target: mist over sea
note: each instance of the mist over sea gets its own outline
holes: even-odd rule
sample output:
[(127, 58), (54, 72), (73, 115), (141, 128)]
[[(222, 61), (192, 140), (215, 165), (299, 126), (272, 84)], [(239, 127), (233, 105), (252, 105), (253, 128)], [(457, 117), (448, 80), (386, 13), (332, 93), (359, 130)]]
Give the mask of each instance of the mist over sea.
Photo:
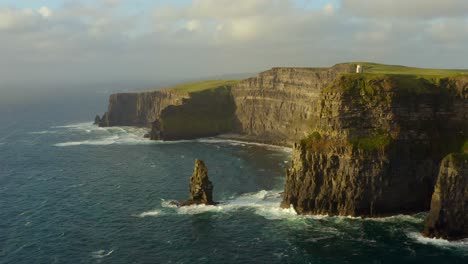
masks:
[[(425, 213), (376, 219), (316, 216), (297, 216), (294, 211), (279, 208), (284, 181), (284, 171), (290, 164), (290, 149), (209, 138), (197, 140), (172, 142), (155, 142), (143, 138), (146, 129), (125, 127), (99, 128), (91, 124), (95, 115), (106, 110), (108, 93), (88, 95), (76, 94), (72, 96), (47, 96), (27, 104), (2, 104), (0, 116), (0, 263), (466, 263), (468, 256), (468, 241), (453, 242), (424, 238), (418, 233), (422, 230)], [(196, 158), (205, 160), (214, 189), (214, 199), (222, 203), (216, 206), (196, 206), (177, 208), (169, 205), (168, 201), (187, 198), (189, 178)]]

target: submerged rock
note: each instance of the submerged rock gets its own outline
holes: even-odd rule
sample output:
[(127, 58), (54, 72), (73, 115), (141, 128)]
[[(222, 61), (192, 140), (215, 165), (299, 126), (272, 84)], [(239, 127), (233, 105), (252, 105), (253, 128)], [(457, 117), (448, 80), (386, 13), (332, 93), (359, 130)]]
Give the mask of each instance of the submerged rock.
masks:
[(213, 201), (213, 195), (212, 197), (213, 189), (213, 185), (208, 177), (208, 170), (205, 165), (203, 161), (197, 159), (195, 162), (195, 166), (194, 171), (190, 179), (190, 196), (189, 200), (172, 202), (174, 204), (178, 206), (198, 205), (200, 204), (211, 205), (218, 204)]
[(423, 233), (424, 236), (431, 237), (442, 238), (450, 240), (462, 239), (468, 237), (468, 160), (466, 154), (450, 154), (442, 160), (438, 177), (434, 192), (432, 196), (431, 207)]

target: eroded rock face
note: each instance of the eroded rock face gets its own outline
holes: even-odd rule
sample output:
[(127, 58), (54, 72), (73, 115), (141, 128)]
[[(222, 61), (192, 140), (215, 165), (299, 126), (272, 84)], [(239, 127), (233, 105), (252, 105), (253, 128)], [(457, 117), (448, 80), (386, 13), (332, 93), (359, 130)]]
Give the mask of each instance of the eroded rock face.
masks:
[(212, 193), (213, 191), (213, 186), (211, 182), (208, 177), (208, 170), (205, 165), (203, 161), (197, 159), (195, 162), (195, 166), (194, 171), (190, 179), (190, 200), (197, 204), (214, 204)]
[(194, 171), (190, 179), (190, 197), (188, 201), (183, 201), (173, 202), (173, 204), (179, 206), (200, 205), (198, 204), (213, 205), (217, 203), (213, 201), (213, 185), (208, 177), (208, 170), (203, 161), (197, 159), (195, 162), (195, 166)]
[(169, 90), (161, 90), (159, 91), (127, 93), (122, 93), (112, 94), (109, 99), (108, 111), (102, 117), (99, 125), (103, 127), (116, 126), (128, 126), (151, 127), (152, 122), (159, 119), (162, 111), (169, 105), (181, 105), (184, 96), (173, 92)]
[(410, 84), (421, 85), (423, 92), (415, 94), (413, 87), (405, 87), (391, 78), (374, 80), (360, 79), (345, 75), (343, 80), (337, 80), (336, 86), (322, 92), (317, 113), (313, 115), (309, 124), (319, 137), (295, 144), (292, 153), (292, 165), (287, 174), (282, 207), (293, 206), (299, 214), (316, 214), (366, 216), (380, 216), (429, 210), (431, 197), (437, 177), (440, 160), (455, 148), (459, 148), (460, 141), (466, 139), (468, 114), (466, 91), (468, 87), (468, 78), (457, 79), (457, 93), (440, 92), (448, 87), (433, 88), (420, 79)]
[(236, 107), (235, 114), (238, 122), (234, 132), (241, 134), (248, 140), (279, 145), (285, 145), (290, 146), (313, 131), (310, 124), (320, 110), (320, 102), (321, 90), (331, 85), (338, 75), (342, 73), (353, 72), (356, 65), (344, 64), (339, 64), (329, 68), (275, 68), (261, 73), (256, 77), (244, 80), (231, 89)]
[(468, 237), (468, 160), (466, 154), (451, 154), (442, 160), (438, 177), (434, 192), (432, 196), (431, 207), (429, 214), (426, 220), (426, 224), (423, 234), (428, 237), (442, 238), (452, 240), (460, 239)]

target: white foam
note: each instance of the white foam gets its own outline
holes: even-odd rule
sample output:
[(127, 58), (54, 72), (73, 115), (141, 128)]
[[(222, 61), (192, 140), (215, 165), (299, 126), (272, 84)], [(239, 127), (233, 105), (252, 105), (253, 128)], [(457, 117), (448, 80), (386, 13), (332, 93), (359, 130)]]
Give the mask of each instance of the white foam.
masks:
[(407, 233), (407, 236), (412, 239), (419, 243), (436, 246), (439, 247), (450, 248), (457, 247), (455, 248), (460, 248), (466, 250), (468, 250), (468, 239), (466, 239), (455, 241), (449, 241), (444, 239), (432, 238), (424, 237), (421, 233), (415, 232), (414, 232)]
[(50, 127), (56, 129), (65, 128), (82, 129), (86, 127), (90, 127), (93, 126), (97, 127), (99, 126), (95, 126), (92, 122), (85, 122), (81, 123), (76, 123), (67, 125), (57, 126)]
[(143, 218), (149, 216), (157, 216), (161, 214), (161, 211), (159, 210), (154, 210), (150, 211), (147, 211), (140, 214), (137, 216)]
[(103, 258), (108, 256), (112, 254), (114, 250), (112, 248), (111, 250), (106, 252), (105, 250), (99, 250), (91, 253), (92, 257), (97, 258)]
[(95, 136), (95, 139), (87, 139), (79, 141), (70, 141), (53, 144), (57, 147), (66, 147), (84, 145), (110, 145), (115, 144), (126, 145), (149, 144), (155, 144), (156, 142), (143, 137), (148, 132), (148, 128), (124, 127), (104, 127), (106, 128), (99, 127), (91, 123), (80, 123), (70, 125), (53, 127), (57, 129), (61, 129), (72, 130), (87, 136)]
[(57, 133), (57, 131), (49, 130), (45, 130), (43, 131), (29, 132), (29, 134), (53, 134)]
[(392, 223), (397, 222), (405, 222), (420, 223), (424, 222), (424, 218), (419, 218), (415, 215), (397, 215), (393, 216), (376, 218), (362, 218), (365, 220), (369, 221), (384, 222), (388, 222)]
[(209, 212), (227, 212), (237, 210), (243, 208), (249, 208), (254, 209), (255, 214), (262, 216), (267, 219), (286, 219), (297, 218), (299, 217), (292, 207), (287, 209), (280, 208), (281, 196), (279, 191), (270, 191), (263, 190), (253, 193), (247, 193), (227, 200), (217, 205), (195, 205), (179, 207), (175, 206), (164, 200), (162, 201), (161, 206), (168, 208), (174, 208), (178, 214), (199, 214)]
[(280, 150), (288, 153), (292, 152), (292, 148), (285, 147), (268, 144), (252, 142), (240, 141), (239, 140), (225, 139), (213, 137), (214, 138), (204, 138), (195, 140), (195, 141), (203, 143), (215, 144), (226, 143), (224, 144), (229, 144), (233, 146), (245, 146), (249, 145), (265, 147), (271, 149)]

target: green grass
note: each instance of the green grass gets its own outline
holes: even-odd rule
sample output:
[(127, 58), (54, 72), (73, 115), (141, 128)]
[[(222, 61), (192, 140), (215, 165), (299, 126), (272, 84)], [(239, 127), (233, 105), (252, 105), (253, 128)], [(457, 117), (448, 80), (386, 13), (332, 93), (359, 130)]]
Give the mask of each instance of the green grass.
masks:
[(468, 154), (468, 140), (465, 140), (461, 150), (462, 153)]
[(382, 149), (389, 145), (392, 141), (392, 139), (388, 134), (382, 133), (378, 133), (374, 135), (369, 137), (361, 138), (353, 138), (349, 140), (349, 144), (350, 143), (355, 147), (359, 149), (368, 150), (370, 150), (369, 151)]
[(379, 74), (385, 74), (408, 75), (421, 75), (428, 76), (426, 75), (433, 76), (443, 76), (447, 77), (459, 75), (468, 75), (468, 70), (464, 69), (463, 70), (453, 69), (441, 69), (419, 68), (409, 67), (397, 65), (389, 65), (373, 63), (365, 62), (353, 62), (353, 64), (358, 64), (362, 65), (364, 69), (364, 73)]
[(182, 84), (174, 87), (170, 87), (166, 89), (169, 90), (174, 91), (178, 93), (186, 94), (203, 91), (213, 89), (224, 86), (232, 86), (238, 83), (238, 81), (236, 80), (208, 80), (210, 81), (206, 81), (190, 83)]

